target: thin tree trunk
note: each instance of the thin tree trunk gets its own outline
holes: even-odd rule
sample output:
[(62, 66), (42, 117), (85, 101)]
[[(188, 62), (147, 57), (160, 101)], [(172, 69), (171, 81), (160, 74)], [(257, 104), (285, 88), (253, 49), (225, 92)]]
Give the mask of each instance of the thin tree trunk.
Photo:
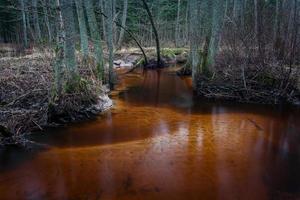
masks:
[(185, 13), (185, 45), (187, 45), (189, 40), (189, 0), (188, 0)]
[(114, 57), (113, 48), (113, 0), (107, 0), (107, 8), (106, 6), (108, 20), (107, 21), (107, 44), (109, 52), (109, 83), (111, 90), (113, 87), (113, 83), (114, 85), (113, 78), (113, 61)]
[(191, 61), (192, 76), (193, 82), (193, 87), (196, 88), (196, 84), (197, 78), (200, 73), (199, 67), (200, 59), (198, 50), (199, 50), (198, 46), (199, 40), (198, 42), (197, 31), (198, 9), (198, 5), (197, 0), (189, 0), (190, 20), (190, 41)]
[[(116, 25), (117, 26), (121, 28), (122, 30), (123, 28), (125, 32), (128, 33), (128, 34), (135, 42), (141, 51), (144, 57), (145, 64), (148, 64), (148, 60), (144, 50), (140, 42), (138, 42), (138, 41), (131, 31), (130, 31), (125, 27), (124, 27), (116, 21), (113, 21)], [(103, 13), (101, 13), (102, 16), (106, 18), (109, 18)]]
[(155, 26), (151, 12), (145, 0), (142, 0), (144, 7), (147, 12), (149, 19), (151, 23), (152, 27), (155, 37), (156, 44), (157, 58), (157, 67), (160, 67), (162, 65), (160, 51), (160, 45), (159, 38), (156, 27)]
[[(124, 0), (123, 14), (122, 19), (122, 27), (126, 27), (127, 12), (128, 8), (128, 0)], [(120, 32), (120, 34), (118, 42), (118, 48), (121, 48), (122, 43), (124, 35), (125, 30), (123, 29), (121, 29)]]
[(277, 37), (279, 24), (279, 1), (281, 0), (276, 0), (276, 7), (275, 14), (274, 27), (273, 32), (274, 30), (274, 34), (273, 39), (275, 43)]
[(263, 60), (265, 55), (264, 48), (263, 34), (262, 29), (263, 28), (262, 21), (262, 5), (263, 1), (261, 0), (254, 0), (254, 7), (255, 25), (255, 31), (256, 39), (258, 47), (259, 57), (261, 61)]
[(77, 13), (79, 25), (80, 37), (81, 50), (84, 57), (85, 58), (87, 58), (89, 52), (88, 45), (88, 39), (86, 23), (85, 17), (83, 9), (83, 5), (82, 0), (75, 0)]
[[(101, 19), (102, 23), (102, 29), (103, 37), (105, 41), (107, 40), (106, 37), (106, 32), (105, 19), (103, 15), (102, 16), (102, 21)], [(101, 13), (104, 13), (104, 4), (103, 0), (99, 0), (100, 7), (101, 11)]]
[[(113, 19), (112, 17), (113, 22), (115, 20), (117, 20), (118, 16), (119, 13), (116, 11), (116, 0), (112, 0), (112, 13)], [(117, 42), (117, 30), (115, 25), (114, 23), (112, 24), (113, 28), (113, 32), (112, 30), (113, 36), (113, 44), (117, 44), (118, 40)]]
[(48, 14), (47, 5), (46, 0), (42, 0), (43, 4), (44, 19), (45, 21), (47, 30), (49, 43), (53, 42), (52, 41), (52, 35), (50, 25)]
[(38, 0), (32, 0), (33, 14), (34, 27), (37, 40), (40, 42), (41, 40), (41, 31), (39, 23), (39, 17), (37, 9), (37, 6)]
[(103, 80), (104, 72), (103, 50), (102, 48), (100, 32), (98, 27), (94, 10), (94, 6), (93, 5), (92, 0), (84, 0), (84, 3), (86, 11), (87, 17), (91, 35), (92, 40), (94, 45), (95, 53), (97, 64), (97, 76), (99, 80)]
[(223, 0), (216, 0), (214, 1), (213, 10), (212, 29), (212, 31), (209, 48), (208, 55), (208, 61), (209, 71), (214, 71), (215, 59), (216, 56), (218, 52), (222, 28), (223, 26), (223, 21), (224, 15), (223, 17), (224, 9)]
[(63, 46), (64, 40), (64, 28), (62, 16), (62, 11), (60, 3), (60, 0), (56, 0), (57, 12), (56, 23), (58, 28), (57, 33), (57, 44), (56, 59), (54, 67), (55, 86), (56, 96), (60, 97), (62, 93), (62, 81), (63, 73), (62, 75), (63, 70), (64, 50)]
[(65, 34), (65, 41), (64, 39), (65, 45), (65, 56), (65, 63), (68, 73), (68, 81), (73, 87), (75, 83), (76, 85), (76, 80), (78, 80), (78, 72), (75, 55), (75, 27), (73, 11), (73, 0), (61, 0), (61, 11), (63, 22)]
[(28, 42), (27, 29), (26, 14), (25, 6), (24, 4), (24, 0), (20, 0), (21, 7), (22, 17), (23, 33), (23, 37), (24, 47), (27, 48), (28, 46)]
[(180, 29), (179, 26), (180, 19), (181, 5), (181, 0), (178, 0), (177, 5), (177, 17), (176, 21), (175, 36), (175, 46), (178, 47), (179, 45), (179, 39), (180, 41), (179, 34)]
[(280, 38), (281, 26), (280, 11), (281, 13), (282, 4), (281, 0), (276, 0), (276, 5), (275, 18), (274, 22), (273, 37), (274, 57), (279, 58), (279, 53), (282, 43)]

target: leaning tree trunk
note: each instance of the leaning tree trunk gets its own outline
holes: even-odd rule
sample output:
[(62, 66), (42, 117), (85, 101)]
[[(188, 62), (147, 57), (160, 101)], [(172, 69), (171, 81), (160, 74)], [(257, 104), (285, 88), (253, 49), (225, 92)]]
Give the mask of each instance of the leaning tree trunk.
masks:
[(82, 0), (75, 0), (76, 7), (78, 19), (79, 24), (80, 38), (81, 51), (85, 59), (86, 58), (87, 58), (89, 52), (88, 45), (88, 38), (87, 31), (86, 22), (83, 9), (83, 5)]
[(149, 8), (146, 2), (146, 0), (142, 0), (144, 7), (147, 13), (152, 26), (153, 31), (155, 36), (156, 45), (157, 57), (157, 67), (160, 67), (163, 63), (161, 61), (160, 49), (160, 45), (158, 33), (156, 28), (155, 25), (153, 18), (153, 17)]
[(28, 47), (28, 43), (27, 28), (26, 15), (25, 11), (26, 13), (25, 9), (24, 0), (20, 0), (21, 10), (22, 14), (22, 18), (23, 32), (24, 47), (26, 48)]
[(104, 72), (103, 50), (102, 48), (100, 32), (98, 27), (93, 4), (92, 0), (84, 0), (84, 3), (86, 11), (89, 27), (92, 40), (94, 45), (96, 61), (97, 63), (97, 76), (99, 80), (103, 80)]
[(73, 11), (73, 0), (61, 0), (61, 11), (64, 28), (65, 34), (65, 41), (64, 39), (65, 45), (65, 63), (67, 70), (68, 74), (68, 84), (73, 87), (77, 84), (76, 80), (78, 80), (78, 72), (75, 55), (75, 27)]
[[(124, 0), (123, 16), (122, 17), (122, 26), (125, 27), (126, 27), (127, 12), (128, 8), (128, 0)], [(122, 43), (125, 31), (126, 30), (122, 29), (120, 30), (120, 34), (117, 47), (120, 48), (121, 48)]]
[[(148, 63), (148, 59), (142, 46), (140, 43), (131, 31), (129, 31), (125, 26), (124, 28), (121, 24), (114, 20), (113, 23), (115, 23), (115, 25), (119, 27), (125, 31), (129, 36), (130, 37), (132, 38), (137, 45), (141, 51), (143, 55), (144, 59), (144, 62), (146, 66)], [(105, 14), (101, 12), (101, 14), (104, 18), (108, 18)]]

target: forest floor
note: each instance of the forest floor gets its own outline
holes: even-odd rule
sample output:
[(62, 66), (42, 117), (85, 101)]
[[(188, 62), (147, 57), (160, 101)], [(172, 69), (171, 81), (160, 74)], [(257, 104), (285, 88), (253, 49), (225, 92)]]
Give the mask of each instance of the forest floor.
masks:
[[(291, 66), (282, 62), (275, 61), (271, 59), (267, 60), (267, 57), (262, 64), (257, 58), (247, 59), (241, 56), (237, 56), (233, 58), (230, 56), (220, 54), (217, 58), (215, 68), (214, 66), (213, 72), (205, 73), (197, 78), (196, 83), (196, 91), (197, 95), (203, 97), (214, 100), (227, 100), (235, 102), (261, 104), (268, 104), (275, 105), (279, 104), (300, 105), (300, 92), (298, 87), (297, 89), (297, 80), (300, 67), (295, 65)], [(190, 76), (192, 72), (188, 68), (184, 67), (178, 71), (177, 74), (182, 76)]]
[(49, 126), (57, 126), (71, 122), (85, 120), (94, 116), (106, 109), (113, 104), (106, 94), (108, 92), (103, 88), (99, 87), (95, 79), (91, 68), (78, 67), (82, 79), (88, 83), (87, 91), (77, 94), (64, 94), (62, 98), (57, 102), (53, 102), (52, 96), (53, 92), (53, 69), (54, 57), (52, 53), (46, 51), (42, 52), (33, 52), (33, 54), (14, 57), (10, 56), (0, 58), (0, 144), (27, 144), (23, 136), (34, 131), (40, 131)]

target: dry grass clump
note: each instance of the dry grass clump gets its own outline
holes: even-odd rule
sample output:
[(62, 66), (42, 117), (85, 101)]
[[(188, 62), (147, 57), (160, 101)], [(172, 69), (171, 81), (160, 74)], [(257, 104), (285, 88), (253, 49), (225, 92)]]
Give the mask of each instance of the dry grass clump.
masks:
[(214, 99), (223, 99), (249, 103), (276, 104), (294, 104), (299, 102), (300, 96), (299, 90), (296, 88), (297, 82), (296, 67), (291, 67), (284, 63), (265, 59), (263, 63), (254, 58), (236, 57), (238, 56), (233, 57), (221, 54), (218, 58), (215, 69), (216, 73), (212, 75), (212, 78), (208, 78), (203, 76), (198, 77), (197, 91), (199, 95)]
[[(106, 103), (99, 100), (99, 95), (104, 93), (95, 78), (94, 74), (95, 68), (92, 62), (83, 65), (79, 65), (80, 81), (79, 87), (73, 91), (69, 91), (64, 85), (64, 94), (58, 99), (54, 99), (52, 85), (54, 79), (53, 74), (54, 54), (50, 51), (34, 52), (33, 54), (19, 57), (6, 57), (0, 58), (0, 128), (0, 144), (15, 144), (24, 143), (24, 135), (33, 131), (40, 130), (49, 125), (56, 125), (73, 121), (85, 119), (101, 111), (95, 104), (99, 104)], [(81, 63), (81, 59), (78, 55), (78, 63)], [(4, 132), (4, 127), (8, 129)]]

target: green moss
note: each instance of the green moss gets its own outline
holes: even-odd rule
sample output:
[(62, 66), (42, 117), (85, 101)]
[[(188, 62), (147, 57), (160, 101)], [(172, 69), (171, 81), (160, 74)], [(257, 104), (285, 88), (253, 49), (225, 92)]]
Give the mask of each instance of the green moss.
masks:
[(141, 66), (145, 64), (145, 60), (146, 59), (142, 58), (141, 59), (140, 58), (136, 64), (137, 66)]
[(71, 79), (70, 77), (69, 79), (64, 85), (64, 92), (67, 93), (72, 93), (79, 92), (85, 89), (86, 89), (87, 82), (84, 78), (83, 80), (79, 75), (73, 75)]
[(175, 58), (177, 54), (178, 55), (185, 53), (187, 51), (183, 48), (163, 48), (161, 51), (161, 55), (164, 57), (171, 58)]

